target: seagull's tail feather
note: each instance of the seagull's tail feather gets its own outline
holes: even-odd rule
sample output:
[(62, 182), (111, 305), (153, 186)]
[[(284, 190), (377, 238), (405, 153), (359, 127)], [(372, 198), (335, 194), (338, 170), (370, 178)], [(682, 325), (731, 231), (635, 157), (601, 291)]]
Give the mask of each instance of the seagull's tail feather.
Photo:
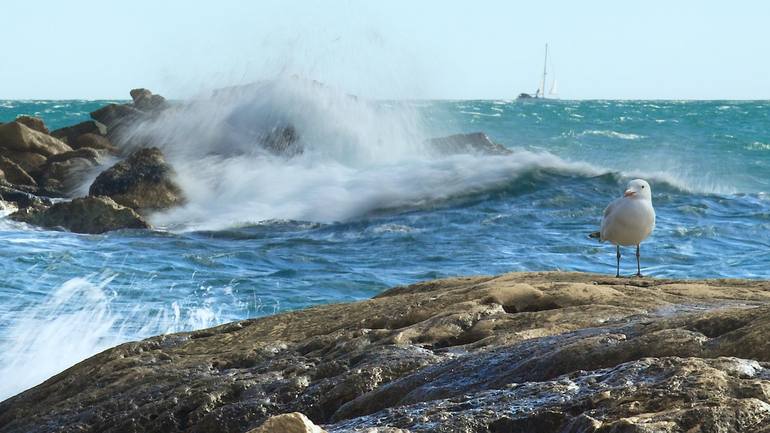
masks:
[(602, 238), (601, 237), (601, 233), (598, 231), (594, 232), (593, 232), (588, 235), (589, 238), (598, 239)]

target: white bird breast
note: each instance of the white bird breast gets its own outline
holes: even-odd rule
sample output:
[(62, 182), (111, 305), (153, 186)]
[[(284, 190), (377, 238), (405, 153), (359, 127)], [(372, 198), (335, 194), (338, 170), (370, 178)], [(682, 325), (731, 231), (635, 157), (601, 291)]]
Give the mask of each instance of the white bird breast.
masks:
[(655, 211), (650, 201), (637, 198), (627, 198), (623, 197), (616, 200), (608, 207), (609, 212), (603, 217), (601, 228), (601, 240), (607, 240), (617, 245), (627, 246), (636, 245), (640, 243), (652, 233), (655, 223)]

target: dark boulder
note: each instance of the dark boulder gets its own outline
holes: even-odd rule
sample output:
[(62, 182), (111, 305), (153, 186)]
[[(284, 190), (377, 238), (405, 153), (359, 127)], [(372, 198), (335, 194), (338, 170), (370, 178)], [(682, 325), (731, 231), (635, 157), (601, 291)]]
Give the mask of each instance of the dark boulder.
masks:
[(107, 127), (98, 121), (90, 120), (75, 125), (55, 130), (51, 132), (51, 135), (60, 139), (68, 143), (72, 148), (74, 143), (75, 144), (78, 137), (84, 134), (94, 134), (104, 136), (107, 134)]
[(24, 115), (17, 117), (16, 121), (25, 125), (37, 131), (41, 132), (45, 134), (49, 134), (49, 130), (45, 125), (42, 119), (35, 117)]
[(497, 155), (507, 155), (513, 153), (508, 149), (500, 144), (493, 142), (484, 132), (473, 132), (475, 133), (457, 134), (428, 140), (427, 145), (434, 151), (444, 155), (453, 154), (474, 154)]
[(124, 160), (114, 165), (100, 174), (92, 184), (89, 191), (89, 195), (100, 195), (112, 197), (116, 202), (134, 209), (141, 213), (169, 208), (183, 203), (184, 199), (181, 190), (173, 180), (174, 172), (171, 166), (165, 160), (159, 148), (145, 148), (137, 151)]
[(30, 208), (21, 210), (11, 215), (11, 219), (47, 228), (61, 228), (78, 233), (96, 234), (119, 229), (145, 229), (150, 227), (148, 223), (132, 209), (119, 205), (108, 197), (90, 197), (77, 198), (67, 202), (60, 202), (45, 208)]
[(90, 114), (93, 119), (107, 126), (108, 130), (108, 135), (112, 133), (111, 129), (130, 124), (145, 118), (144, 113), (130, 105), (124, 104), (110, 104), (92, 112)]

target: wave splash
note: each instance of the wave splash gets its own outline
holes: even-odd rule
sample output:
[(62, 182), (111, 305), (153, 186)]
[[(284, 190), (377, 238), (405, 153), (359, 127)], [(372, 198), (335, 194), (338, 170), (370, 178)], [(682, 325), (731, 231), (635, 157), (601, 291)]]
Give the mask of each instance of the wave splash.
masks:
[(210, 305), (187, 305), (179, 301), (149, 309), (139, 301), (133, 309), (126, 309), (121, 295), (109, 287), (116, 276), (94, 275), (70, 279), (54, 289), (52, 293), (38, 303), (29, 305), (13, 316), (18, 317), (0, 336), (0, 401), (12, 396), (43, 381), (82, 360), (101, 351), (126, 341), (139, 339), (158, 334), (176, 332), (213, 326), (227, 319), (212, 309)]
[[(613, 171), (583, 162), (569, 162), (549, 153), (516, 150), (510, 156), (440, 155), (426, 145), (425, 119), (413, 104), (370, 101), (346, 94), (313, 81), (288, 77), (272, 81), (220, 91), (167, 112), (160, 119), (137, 128), (131, 141), (155, 144), (162, 148), (177, 172), (178, 180), (189, 200), (185, 206), (151, 216), (154, 225), (175, 230), (219, 230), (271, 220), (298, 220), (320, 222), (346, 221), (383, 209), (419, 207), (451, 198), (500, 187), (533, 170), (548, 170), (571, 173), (577, 176), (595, 176)], [(264, 146), (265, 138), (285, 136), (288, 129), (291, 140), (289, 152), (277, 154)], [(686, 191), (689, 184), (663, 172), (651, 175)]]

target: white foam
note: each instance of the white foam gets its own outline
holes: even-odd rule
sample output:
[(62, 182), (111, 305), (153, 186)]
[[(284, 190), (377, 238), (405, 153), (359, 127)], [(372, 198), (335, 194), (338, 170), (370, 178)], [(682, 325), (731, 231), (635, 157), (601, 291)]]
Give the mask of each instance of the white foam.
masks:
[(610, 138), (616, 138), (624, 140), (637, 140), (645, 138), (645, 136), (631, 133), (623, 133), (615, 131), (609, 130), (587, 130), (577, 135), (579, 136), (592, 135), (609, 137)]
[[(71, 279), (58, 286), (43, 300), (13, 312), (11, 325), (0, 334), (0, 401), (39, 383), (84, 359), (101, 351), (126, 341), (131, 341), (158, 334), (184, 331), (214, 326), (233, 317), (222, 317), (213, 296), (196, 299), (188, 305), (175, 301), (147, 308), (149, 304), (139, 299), (132, 300), (133, 308), (127, 307), (123, 298), (116, 310), (113, 304), (122, 295), (111, 288), (114, 276), (93, 275)], [(202, 288), (202, 292), (211, 292), (210, 288)]]

